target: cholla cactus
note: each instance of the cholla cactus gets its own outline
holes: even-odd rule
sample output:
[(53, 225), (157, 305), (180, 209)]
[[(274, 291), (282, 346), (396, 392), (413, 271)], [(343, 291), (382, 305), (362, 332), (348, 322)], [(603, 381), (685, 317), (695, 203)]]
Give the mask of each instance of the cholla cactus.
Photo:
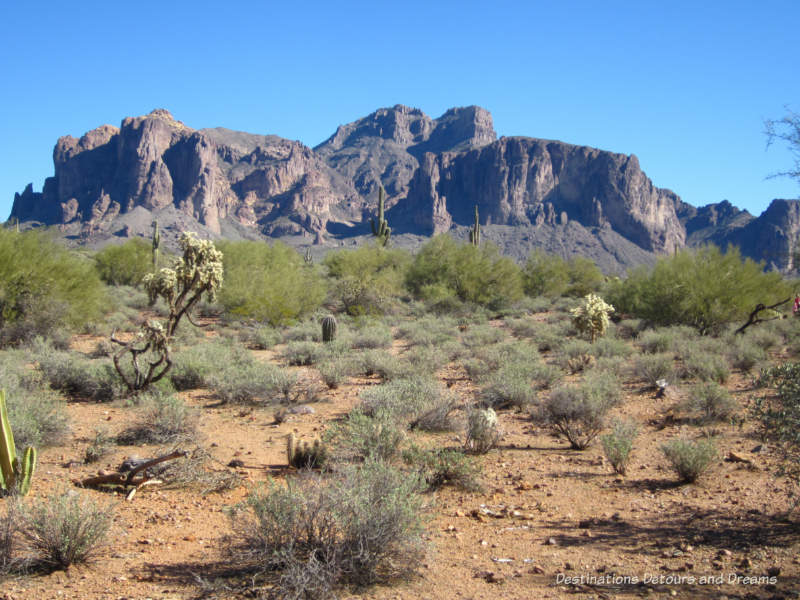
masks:
[(297, 468), (321, 468), (327, 462), (328, 456), (328, 448), (317, 438), (310, 444), (306, 441), (298, 441), (294, 433), (290, 433), (287, 439), (287, 461), (290, 466)]
[[(198, 239), (194, 233), (182, 233), (179, 242), (184, 254), (176, 260), (172, 268), (165, 268), (145, 276), (143, 282), (152, 302), (161, 297), (167, 304), (169, 311), (166, 322), (148, 321), (136, 338), (128, 342), (117, 340), (112, 333), (112, 341), (123, 347), (113, 355), (115, 368), (130, 391), (135, 392), (143, 390), (163, 377), (171, 367), (169, 342), (184, 315), (191, 324), (191, 311), (204, 294), (211, 302), (222, 284), (223, 276), (222, 253), (216, 249), (212, 241)], [(123, 369), (120, 361), (125, 355), (129, 355), (133, 375)]]
[(478, 454), (484, 454), (495, 446), (500, 437), (496, 412), (491, 408), (485, 409), (474, 409), (468, 414), (467, 425), (466, 439), (464, 447), (466, 451)]
[(593, 343), (598, 337), (604, 335), (609, 325), (609, 315), (614, 311), (614, 307), (608, 304), (598, 295), (591, 293), (584, 298), (584, 303), (580, 306), (570, 311), (572, 316), (573, 323), (580, 333), (588, 334)]

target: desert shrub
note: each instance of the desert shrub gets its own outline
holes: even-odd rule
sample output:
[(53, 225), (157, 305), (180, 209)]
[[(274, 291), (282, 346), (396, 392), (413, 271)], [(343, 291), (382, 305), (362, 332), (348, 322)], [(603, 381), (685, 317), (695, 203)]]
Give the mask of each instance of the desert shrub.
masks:
[(672, 352), (677, 352), (682, 345), (697, 339), (697, 333), (695, 329), (685, 326), (673, 326), (669, 327), (661, 327), (654, 329), (648, 329), (640, 333), (637, 338), (637, 344), (641, 347), (644, 352), (653, 354), (657, 353)]
[(447, 448), (424, 450), (415, 445), (403, 452), (403, 458), (427, 485), (429, 490), (437, 490), (445, 486), (452, 486), (462, 490), (476, 492), (482, 489), (479, 479), (481, 469), (476, 461), (459, 450)]
[(333, 279), (331, 292), (334, 298), (341, 303), (346, 313), (351, 315), (378, 314), (388, 311), (395, 299), (403, 295), (405, 274), (410, 262), (410, 256), (407, 251), (371, 245), (366, 245), (354, 250), (341, 250), (328, 253), (324, 260), (329, 276)]
[(632, 368), (633, 375), (642, 380), (649, 387), (654, 388), (658, 387), (657, 382), (660, 380), (673, 381), (675, 377), (675, 370), (673, 353), (658, 353), (638, 356), (633, 363)]
[(380, 412), (399, 422), (409, 424), (417, 419), (423, 414), (442, 403), (443, 391), (439, 383), (431, 378), (415, 377), (393, 380), (381, 385), (369, 387), (361, 393), (360, 409), (369, 416), (374, 416)]
[(198, 417), (197, 413), (189, 408), (179, 396), (156, 394), (148, 394), (140, 400), (136, 418), (133, 424), (117, 436), (118, 443), (127, 445), (150, 444), (169, 444), (190, 441), (197, 435), (197, 427)]
[(629, 318), (620, 320), (617, 324), (618, 332), (618, 336), (624, 339), (636, 339), (642, 331), (642, 319), (631, 319)]
[(19, 514), (21, 535), (26, 546), (35, 552), (37, 561), (51, 568), (66, 568), (73, 564), (89, 562), (106, 546), (106, 539), (112, 523), (113, 511), (111, 505), (98, 505), (86, 495), (73, 490), (63, 490), (46, 498), (35, 500), (28, 506), (20, 507)]
[(513, 362), (492, 372), (486, 379), (481, 391), (482, 403), (489, 407), (497, 409), (512, 407), (523, 410), (536, 399), (536, 392), (532, 385), (535, 373), (533, 369), (534, 363)]
[(397, 327), (395, 337), (404, 340), (413, 346), (420, 345), (436, 346), (455, 339), (458, 329), (458, 325), (455, 319), (448, 317), (435, 318), (437, 317), (426, 316), (408, 323), (405, 323)]
[(466, 332), (462, 335), (462, 343), (468, 348), (476, 348), (494, 344), (507, 339), (507, 335), (502, 329), (488, 325), (469, 327)]
[(263, 350), (271, 348), (281, 342), (281, 335), (278, 330), (270, 326), (257, 326), (250, 330), (244, 331), (241, 337), (242, 341), (249, 343), (253, 349), (259, 350)]
[(514, 336), (521, 338), (533, 338), (540, 329), (540, 322), (524, 317), (519, 318), (513, 318), (505, 321), (506, 324), (512, 332)]
[(284, 357), (287, 361), (289, 365), (311, 365), (317, 363), (324, 354), (324, 349), (319, 343), (300, 341), (298, 342), (290, 342), (287, 346), (284, 352)]
[(406, 283), (415, 296), (424, 300), (433, 299), (439, 302), (449, 297), (455, 297), (462, 301), (497, 309), (519, 300), (522, 296), (522, 282), (519, 268), (511, 259), (501, 256), (497, 248), (489, 243), (476, 247), (471, 244), (461, 244), (443, 234), (434, 237), (419, 250), (407, 272)]
[(132, 238), (120, 245), (109, 245), (95, 253), (94, 258), (97, 271), (101, 279), (107, 284), (116, 286), (120, 285), (138, 287), (146, 274), (153, 270), (152, 253), (152, 244), (141, 238)]
[(727, 356), (732, 366), (745, 372), (750, 372), (766, 359), (767, 355), (763, 348), (761, 347), (750, 338), (740, 336), (736, 336), (729, 345), (727, 351)]
[(622, 475), (626, 474), (631, 452), (633, 447), (633, 443), (638, 434), (638, 427), (631, 421), (627, 421), (615, 420), (609, 433), (601, 436), (601, 441), (605, 455), (611, 464), (615, 472)]
[(591, 348), (591, 353), (599, 359), (601, 358), (628, 357), (633, 353), (633, 349), (629, 343), (621, 339), (606, 337), (596, 341)]
[(342, 473), (326, 478), (309, 473), (290, 479), (286, 487), (272, 482), (266, 487), (255, 489), (248, 497), (244, 505), (232, 513), (234, 536), (231, 546), (232, 559), (239, 564), (252, 565), (262, 573), (273, 577), (278, 597), (309, 598), (335, 598), (335, 587), (343, 585), (363, 585), (390, 581), (412, 573), (424, 552), (422, 514), (424, 509), (418, 479), (381, 462), (369, 461), (364, 464), (345, 468)]
[(693, 414), (696, 420), (701, 423), (711, 423), (729, 420), (737, 408), (737, 404), (726, 389), (713, 381), (696, 384), (690, 391), (689, 398), (683, 407)]
[(681, 482), (688, 483), (696, 481), (700, 475), (706, 471), (717, 456), (716, 445), (710, 440), (701, 440), (694, 442), (683, 439), (675, 439), (661, 446), (662, 451), (677, 474)]
[(34, 346), (35, 356), (38, 362), (38, 367), (50, 387), (76, 399), (90, 400), (100, 402), (110, 401), (121, 394), (121, 389), (117, 375), (110, 361), (101, 359), (91, 360), (85, 358), (80, 354), (52, 349), (45, 341)]
[(262, 242), (243, 241), (239, 242), (220, 242), (218, 246), (223, 255), (225, 281), (218, 297), (225, 309), (233, 314), (252, 318), (275, 325), (302, 318), (317, 309), (325, 298), (326, 288), (324, 279), (317, 269), (308, 266), (295, 250), (279, 242), (269, 245)]
[(54, 394), (46, 390), (35, 390), (26, 392), (16, 391), (7, 395), (7, 404), (9, 421), (11, 425), (16, 446), (21, 449), (30, 446), (39, 448), (47, 446), (57, 445), (65, 439), (70, 430), (69, 418), (65, 410), (64, 403)]
[(753, 343), (766, 352), (776, 347), (780, 346), (783, 342), (783, 337), (779, 332), (767, 327), (760, 327), (749, 328), (744, 335), (738, 337), (751, 340)]
[(347, 418), (342, 421), (334, 423), (326, 433), (325, 440), (330, 446), (338, 459), (346, 461), (354, 461), (372, 459), (388, 461), (399, 454), (403, 443), (406, 438), (405, 427), (400, 425), (388, 414), (380, 412), (370, 417), (358, 408), (348, 412)]
[(169, 374), (169, 378), (176, 390), (186, 390), (207, 387), (213, 377), (224, 369), (226, 365), (233, 365), (248, 361), (250, 357), (242, 347), (222, 340), (215, 340), (185, 347), (173, 354), (173, 366)]
[(353, 358), (349, 357), (332, 357), (322, 361), (316, 366), (324, 383), (331, 389), (335, 389), (349, 378), (355, 372), (355, 366)]
[(776, 393), (773, 397), (763, 398), (757, 398), (753, 411), (762, 428), (762, 433), (765, 438), (777, 440), (783, 444), (787, 453), (793, 464), (790, 469), (796, 478), (798, 474), (797, 463), (800, 463), (800, 363), (785, 363), (770, 368), (763, 371), (757, 381), (760, 386), (774, 388)]
[(18, 503), (12, 499), (5, 502), (5, 510), (0, 516), (0, 578), (22, 567), (25, 560), (18, 556), (20, 521), (18, 514)]
[(682, 375), (685, 379), (693, 377), (702, 381), (714, 381), (720, 383), (725, 383), (728, 379), (730, 375), (730, 368), (724, 354), (719, 354), (711, 352), (700, 346), (687, 346), (682, 357)]
[(593, 374), (577, 385), (565, 385), (553, 390), (539, 408), (539, 416), (557, 432), (568, 440), (572, 449), (584, 450), (604, 428), (606, 414), (619, 400), (621, 393), (619, 383), (614, 377), (607, 374)]
[(90, 260), (67, 249), (48, 238), (45, 234), (33, 231), (21, 233), (3, 228), (0, 232), (0, 345), (14, 344), (32, 339), (40, 334), (45, 336), (62, 327), (78, 329), (99, 316), (107, 301), (104, 287)]
[(368, 350), (357, 354), (353, 358), (353, 362), (354, 374), (362, 374), (366, 376), (378, 375), (385, 380), (390, 380), (396, 378), (403, 368), (397, 357), (384, 350)]
[(595, 360), (593, 364), (589, 366), (589, 369), (598, 371), (599, 372), (608, 372), (620, 378), (630, 373), (630, 362), (628, 358), (624, 356), (611, 356), (613, 357), (603, 356)]
[(94, 436), (84, 451), (84, 463), (89, 464), (99, 461), (111, 451), (114, 445), (115, 439), (103, 430), (96, 430)]
[(411, 347), (402, 355), (402, 359), (408, 366), (409, 375), (414, 373), (431, 375), (448, 362), (457, 358), (460, 354), (462, 347), (455, 342), (449, 342), (438, 346), (432, 346), (424, 345)]
[(569, 277), (566, 266), (566, 261), (559, 256), (546, 253), (540, 250), (533, 250), (529, 256), (522, 270), (522, 274), (525, 294), (533, 297), (540, 296), (556, 297), (565, 293), (569, 283)]
[(465, 451), (475, 454), (484, 454), (495, 447), (500, 437), (500, 433), (497, 416), (494, 410), (490, 408), (485, 409), (473, 408), (468, 412), (465, 442), (464, 447)]
[(259, 363), (254, 361), (227, 365), (217, 374), (211, 377), (210, 386), (219, 398), (226, 403), (270, 403), (290, 400), (291, 392), (296, 382), (295, 376), (276, 366), (268, 363)]
[(409, 425), (410, 429), (418, 429), (423, 431), (436, 432), (453, 431), (456, 427), (452, 414), (458, 407), (458, 402), (456, 397), (451, 394), (445, 393), (434, 399), (433, 402), (419, 412)]
[(628, 313), (660, 325), (682, 324), (692, 326), (702, 334), (719, 332), (728, 323), (744, 321), (758, 303), (772, 304), (790, 295), (790, 289), (778, 272), (764, 272), (763, 266), (749, 259), (743, 260), (737, 248), (730, 248), (724, 253), (713, 245), (696, 250), (682, 250), (671, 256), (660, 259), (652, 269), (640, 267), (631, 271), (626, 279), (611, 285), (607, 295), (619, 312)]
[(558, 361), (559, 365), (565, 369), (569, 369), (571, 362), (582, 357), (586, 357), (592, 355), (592, 344), (585, 340), (577, 339), (573, 339), (563, 343), (560, 349), (560, 355)]
[(352, 349), (368, 349), (387, 348), (392, 345), (392, 334), (390, 328), (380, 325), (376, 325), (363, 328), (353, 333), (351, 344)]
[(321, 325), (313, 320), (308, 320), (289, 327), (283, 333), (283, 341), (287, 343), (295, 341), (309, 341), (322, 342)]
[(593, 261), (584, 257), (577, 256), (567, 261), (556, 255), (548, 254), (535, 249), (529, 256), (522, 270), (525, 293), (531, 296), (541, 296), (554, 297), (564, 295), (581, 297), (598, 290), (603, 283), (604, 278), (602, 273)]

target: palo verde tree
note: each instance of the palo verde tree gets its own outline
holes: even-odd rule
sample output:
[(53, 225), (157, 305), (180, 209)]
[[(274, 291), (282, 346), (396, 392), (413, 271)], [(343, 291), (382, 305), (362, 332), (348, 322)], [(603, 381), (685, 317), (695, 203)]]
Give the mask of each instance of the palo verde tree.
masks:
[(139, 333), (130, 341), (121, 341), (112, 333), (111, 340), (122, 347), (113, 355), (114, 366), (130, 392), (140, 392), (164, 377), (172, 365), (169, 345), (179, 323), (185, 317), (192, 325), (191, 310), (205, 294), (212, 302), (223, 281), (222, 253), (216, 249), (212, 241), (197, 239), (194, 233), (182, 233), (179, 243), (183, 253), (181, 257), (176, 259), (173, 268), (165, 268), (145, 276), (143, 283), (152, 301), (161, 298), (167, 303), (168, 313), (166, 322), (150, 320), (143, 324)]

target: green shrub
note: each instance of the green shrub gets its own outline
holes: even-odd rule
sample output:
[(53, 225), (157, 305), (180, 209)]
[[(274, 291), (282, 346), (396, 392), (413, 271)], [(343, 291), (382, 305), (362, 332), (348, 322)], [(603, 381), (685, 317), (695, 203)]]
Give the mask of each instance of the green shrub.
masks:
[(796, 463), (800, 463), (800, 363), (785, 363), (770, 368), (762, 372), (758, 380), (759, 386), (775, 388), (775, 397), (757, 398), (754, 413), (760, 422), (763, 429), (762, 433), (765, 438), (777, 440), (784, 444), (791, 460), (794, 464), (791, 469), (796, 477), (798, 470)]
[(89, 562), (105, 547), (113, 516), (111, 505), (101, 506), (92, 501), (89, 497), (74, 490), (62, 490), (49, 497), (34, 501), (30, 506), (20, 508), (19, 514), (21, 535), (26, 545), (35, 552), (37, 561), (46, 566), (54, 568), (66, 568), (73, 564)]
[(541, 296), (556, 297), (565, 293), (569, 283), (569, 276), (564, 259), (556, 255), (548, 254), (540, 250), (534, 250), (530, 254), (522, 271), (524, 290), (527, 295), (534, 297)]
[(293, 326), (287, 329), (283, 332), (283, 341), (287, 343), (295, 341), (307, 341), (322, 342), (321, 326), (313, 320), (308, 320)]
[(659, 353), (653, 354), (641, 355), (637, 357), (632, 366), (632, 370), (634, 375), (645, 382), (648, 387), (654, 388), (658, 387), (657, 382), (660, 380), (673, 381), (675, 377), (675, 370), (673, 353)]
[(76, 399), (89, 400), (99, 402), (109, 401), (120, 395), (121, 389), (117, 375), (110, 361), (101, 359), (92, 360), (86, 359), (82, 355), (53, 349), (46, 342), (40, 344), (34, 349), (39, 369), (50, 387)]
[(0, 578), (13, 572), (19, 570), (23, 570), (25, 560), (18, 556), (18, 542), (20, 526), (21, 526), (18, 514), (19, 508), (19, 503), (13, 500), (5, 501), (5, 509), (4, 513), (0, 515)]
[(353, 349), (368, 349), (387, 348), (391, 347), (393, 341), (391, 330), (387, 327), (380, 325), (375, 325), (360, 329), (353, 334), (351, 345)]
[(173, 354), (173, 366), (168, 377), (177, 391), (208, 387), (213, 377), (224, 369), (226, 365), (237, 364), (251, 361), (250, 357), (246, 350), (235, 344), (229, 343), (223, 340), (216, 340), (192, 345), (181, 349)]
[(604, 428), (606, 414), (619, 401), (621, 393), (619, 382), (610, 374), (591, 374), (581, 384), (561, 386), (552, 391), (539, 410), (540, 417), (553, 428), (553, 430), (567, 439), (573, 449), (584, 450)]
[(445, 343), (454, 339), (458, 331), (457, 321), (449, 317), (438, 317), (427, 316), (408, 323), (403, 324), (397, 327), (395, 337), (404, 340), (413, 346), (421, 345), (436, 346)]
[(300, 342), (290, 342), (284, 351), (284, 355), (289, 365), (312, 365), (318, 362), (325, 353), (325, 349), (318, 343), (312, 342), (298, 341)]
[(442, 449), (422, 450), (414, 445), (403, 453), (404, 460), (418, 472), (422, 480), (426, 482), (430, 490), (437, 490), (446, 485), (452, 486), (467, 491), (476, 492), (482, 489), (478, 478), (480, 474), (480, 467), (476, 461), (458, 450), (452, 449)]
[(134, 423), (117, 436), (118, 443), (127, 445), (150, 444), (171, 444), (190, 441), (197, 435), (197, 427), (198, 417), (197, 413), (189, 408), (180, 397), (172, 395), (150, 394), (140, 400), (137, 416)]
[(753, 339), (741, 336), (736, 336), (729, 345), (727, 351), (727, 356), (732, 366), (745, 372), (749, 372), (755, 369), (761, 363), (767, 359), (767, 354)]
[(638, 428), (634, 422), (628, 421), (615, 420), (612, 426), (611, 432), (602, 436), (601, 440), (606, 458), (608, 459), (616, 473), (625, 475), (630, 458), (630, 454), (632, 450), (634, 441), (638, 434)]
[(460, 244), (443, 233), (434, 237), (420, 249), (407, 273), (406, 281), (409, 288), (415, 296), (424, 300), (456, 297), (462, 301), (497, 309), (519, 300), (522, 296), (522, 281), (519, 269), (511, 259), (501, 256), (495, 246), (486, 243), (478, 247), (468, 244)]
[(697, 339), (697, 332), (692, 328), (684, 326), (673, 326), (669, 327), (662, 327), (655, 329), (649, 329), (641, 332), (637, 338), (637, 344), (641, 347), (644, 352), (654, 354), (668, 352), (678, 352), (679, 348), (689, 342)]
[(532, 385), (535, 374), (533, 363), (513, 362), (492, 373), (486, 378), (486, 382), (481, 391), (481, 399), (486, 406), (497, 409), (512, 407), (522, 410), (531, 404), (536, 398), (536, 392)]
[(449, 401), (438, 382), (431, 378), (415, 377), (394, 380), (384, 384), (368, 388), (361, 393), (360, 409), (366, 414), (372, 416), (381, 413), (400, 423), (409, 425), (431, 410), (441, 406), (442, 404), (449, 405)]
[(295, 250), (279, 242), (269, 245), (262, 242), (243, 241), (239, 242), (218, 242), (218, 248), (222, 251), (225, 281), (219, 295), (219, 300), (226, 310), (236, 315), (248, 317), (276, 325), (302, 318), (319, 308), (326, 295), (326, 287), (324, 279), (317, 269), (308, 266)]
[(662, 451), (677, 474), (681, 482), (688, 483), (696, 481), (699, 476), (706, 471), (717, 456), (716, 445), (710, 440), (702, 440), (695, 442), (683, 439), (676, 439), (661, 446)]
[(694, 386), (684, 407), (694, 414), (696, 420), (701, 423), (711, 423), (729, 420), (737, 408), (737, 404), (724, 387), (714, 382), (706, 382)]
[(228, 365), (220, 372), (212, 377), (210, 381), (211, 387), (222, 402), (229, 403), (254, 403), (261, 402), (267, 404), (290, 400), (291, 392), (296, 382), (295, 376), (276, 366), (268, 363), (248, 362)]
[(109, 245), (94, 254), (95, 266), (100, 277), (107, 284), (116, 286), (120, 285), (138, 287), (146, 274), (153, 270), (152, 253), (152, 243), (140, 238), (132, 238), (120, 245)]
[(468, 348), (476, 348), (498, 343), (508, 338), (506, 333), (501, 329), (487, 324), (481, 326), (469, 327), (462, 337), (462, 343)]
[(43, 234), (35, 231), (20, 233), (2, 227), (0, 231), (0, 345), (14, 344), (32, 339), (37, 336), (45, 336), (58, 329), (64, 327), (77, 330), (98, 317), (107, 303), (104, 287), (95, 270), (91, 261), (59, 245)]
[(625, 280), (612, 285), (608, 293), (609, 300), (620, 312), (629, 313), (660, 325), (682, 324), (692, 326), (702, 334), (719, 332), (728, 323), (743, 322), (758, 303), (772, 304), (790, 295), (790, 288), (778, 272), (764, 272), (763, 266), (749, 259), (743, 260), (737, 248), (730, 248), (724, 253), (714, 246), (708, 246), (695, 251), (683, 250), (669, 257), (660, 259), (652, 269), (640, 267), (631, 271)]
[(103, 430), (96, 430), (94, 436), (84, 451), (84, 463), (88, 464), (96, 462), (100, 460), (108, 454), (112, 449), (115, 441), (113, 437)]
[(355, 369), (354, 360), (350, 357), (337, 357), (333, 358), (328, 358), (320, 362), (317, 366), (317, 368), (324, 383), (331, 389), (336, 389), (339, 385), (343, 383), (354, 373)]
[(619, 357), (626, 358), (633, 353), (633, 349), (630, 344), (623, 340), (609, 337), (605, 337), (596, 341), (591, 348), (591, 353), (598, 358), (612, 358)]
[(243, 340), (249, 343), (253, 349), (259, 350), (263, 350), (271, 348), (281, 342), (281, 335), (279, 331), (270, 326), (258, 326), (251, 330), (244, 333)]
[(65, 440), (70, 430), (69, 419), (65, 411), (64, 403), (54, 394), (45, 390), (36, 390), (24, 393), (16, 392), (7, 394), (7, 404), (9, 421), (11, 425), (15, 441), (18, 448), (25, 448), (30, 446), (38, 448), (57, 445)]
[(340, 422), (335, 422), (326, 434), (325, 439), (340, 460), (351, 461), (370, 459), (387, 461), (398, 455), (406, 436), (405, 431), (390, 414), (379, 412), (374, 417), (367, 415), (357, 408), (348, 413), (347, 418)]
[(252, 566), (271, 579), (275, 596), (283, 598), (318, 598), (323, 600), (336, 597), (336, 588), (345, 585), (359, 586), (390, 581), (406, 576), (415, 570), (424, 553), (422, 513), (424, 509), (418, 480), (383, 463), (370, 461), (361, 465), (349, 467), (327, 479), (307, 472), (290, 479), (285, 487), (271, 481), (268, 487), (252, 491), (244, 505), (232, 513), (232, 524), (235, 534), (231, 547), (232, 561), (237, 564)]
[(730, 369), (724, 354), (718, 354), (711, 352), (700, 346), (688, 346), (685, 350), (682, 359), (683, 364), (682, 369), (682, 374), (684, 378), (689, 378), (693, 377), (702, 381), (714, 381), (720, 383), (725, 383), (728, 379), (730, 375)]
[(410, 257), (407, 251), (396, 249), (389, 249), (373, 245), (366, 245), (354, 250), (341, 250), (328, 253), (323, 261), (332, 280), (332, 296), (340, 302), (347, 313), (351, 315), (378, 314), (388, 311), (398, 297), (402, 296), (404, 292), (403, 284)]

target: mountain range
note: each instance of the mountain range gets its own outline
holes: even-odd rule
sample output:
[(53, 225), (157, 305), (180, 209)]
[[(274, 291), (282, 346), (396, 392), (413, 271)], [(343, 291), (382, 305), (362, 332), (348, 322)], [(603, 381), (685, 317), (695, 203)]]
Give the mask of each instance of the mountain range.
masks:
[(104, 124), (79, 138), (61, 136), (53, 151), (55, 171), (39, 193), (30, 184), (15, 196), (10, 217), (25, 226), (54, 225), (68, 241), (97, 246), (128, 236), (149, 236), (153, 219), (158, 219), (165, 241), (174, 242), (181, 230), (194, 230), (213, 238), (256, 239), (277, 238), (322, 252), (329, 248), (352, 244), (370, 232), (368, 221), (376, 215), (379, 186), (386, 190), (387, 219), (393, 230), (392, 243), (413, 247), (432, 234), (446, 232), (464, 238), (477, 208), (485, 237), (519, 260), (536, 247), (565, 256), (582, 255), (592, 258), (607, 272), (620, 272), (639, 263), (652, 264), (658, 255), (705, 243), (740, 246), (742, 253), (780, 270), (790, 270), (800, 224), (800, 200), (776, 200), (757, 218), (725, 201), (697, 208), (684, 202), (672, 191), (655, 187), (640, 167), (636, 156), (532, 137), (497, 137), (490, 112), (477, 106), (453, 108), (435, 120), (418, 109), (396, 105), (337, 128), (333, 135), (315, 148), (277, 136), (253, 134), (218, 128), (192, 130), (162, 108), (143, 116), (125, 118), (119, 127)]

